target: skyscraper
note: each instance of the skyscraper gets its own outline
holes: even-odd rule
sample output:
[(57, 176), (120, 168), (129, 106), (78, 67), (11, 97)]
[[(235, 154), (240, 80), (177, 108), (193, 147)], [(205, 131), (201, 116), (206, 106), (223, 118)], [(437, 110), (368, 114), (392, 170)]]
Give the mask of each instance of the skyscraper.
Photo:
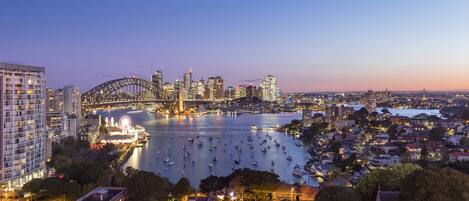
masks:
[(277, 78), (273, 75), (268, 75), (261, 81), (260, 85), (262, 94), (261, 92), (261, 94), (262, 100), (270, 102), (276, 102), (279, 94), (277, 86)]
[(163, 79), (163, 75), (162, 71), (157, 70), (152, 76), (152, 82), (157, 91), (158, 94), (155, 94), (156, 97), (162, 97), (163, 87), (164, 83)]
[(7, 188), (13, 189), (17, 189), (34, 178), (40, 178), (44, 176), (45, 166), (45, 143), (46, 139), (45, 120), (45, 79), (44, 77), (45, 71), (43, 67), (39, 67), (23, 65), (0, 63), (0, 109), (1, 113), (0, 124), (0, 142), (1, 155), (0, 168), (0, 182), (6, 184)]
[(184, 73), (183, 78), (183, 87), (186, 92), (188, 92), (190, 90), (192, 79), (192, 69), (188, 69), (190, 70), (186, 73)]

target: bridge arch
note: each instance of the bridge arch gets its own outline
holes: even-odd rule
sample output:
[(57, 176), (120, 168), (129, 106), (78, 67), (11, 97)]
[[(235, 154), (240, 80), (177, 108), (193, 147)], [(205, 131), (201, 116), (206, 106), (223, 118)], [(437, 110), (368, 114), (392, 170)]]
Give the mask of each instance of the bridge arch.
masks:
[(86, 106), (97, 105), (104, 103), (110, 102), (127, 101), (135, 101), (149, 99), (156, 99), (160, 94), (151, 81), (135, 77), (126, 77), (105, 82), (95, 87), (84, 93), (81, 97), (82, 101), (82, 105)]

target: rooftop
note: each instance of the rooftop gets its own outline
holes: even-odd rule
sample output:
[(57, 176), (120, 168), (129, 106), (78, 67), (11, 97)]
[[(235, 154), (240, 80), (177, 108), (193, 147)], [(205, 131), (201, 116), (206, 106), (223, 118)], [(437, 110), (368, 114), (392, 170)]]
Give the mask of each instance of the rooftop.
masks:
[(126, 188), (120, 187), (97, 187), (82, 197), (76, 200), (79, 201), (114, 201), (119, 199), (120, 198), (124, 197), (124, 196), (126, 192)]

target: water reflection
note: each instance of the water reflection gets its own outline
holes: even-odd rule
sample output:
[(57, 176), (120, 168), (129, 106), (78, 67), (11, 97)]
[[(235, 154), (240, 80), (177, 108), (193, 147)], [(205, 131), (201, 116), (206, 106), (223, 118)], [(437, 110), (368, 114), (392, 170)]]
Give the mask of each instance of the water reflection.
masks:
[[(299, 180), (291, 174), (295, 164), (303, 165), (309, 158), (306, 148), (295, 145), (295, 140), (292, 136), (276, 132), (252, 132), (250, 126), (254, 124), (260, 127), (272, 127), (290, 122), (291, 120), (300, 118), (299, 113), (265, 114), (256, 115), (246, 114), (235, 117), (219, 115), (212, 115), (197, 117), (157, 117), (150, 113), (139, 113), (129, 114), (134, 122), (145, 127), (151, 138), (144, 147), (136, 149), (124, 167), (128, 166), (157, 173), (169, 178), (173, 183), (182, 177), (188, 177), (193, 186), (198, 186), (200, 180), (212, 175), (223, 176), (230, 174), (234, 168), (240, 168), (245, 167), (258, 170), (273, 171), (285, 182), (295, 182)], [(102, 113), (102, 115), (117, 118), (127, 113), (121, 110), (108, 113)], [(316, 180), (305, 175), (302, 180), (311, 185), (317, 185)], [(291, 161), (287, 160), (288, 154), (292, 157)]]

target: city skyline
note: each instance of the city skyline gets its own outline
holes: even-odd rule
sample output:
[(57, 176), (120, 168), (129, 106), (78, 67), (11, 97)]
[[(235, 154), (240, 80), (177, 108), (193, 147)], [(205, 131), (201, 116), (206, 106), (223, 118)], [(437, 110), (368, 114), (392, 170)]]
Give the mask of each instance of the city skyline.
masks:
[(66, 3), (55, 1), (41, 2), (3, 2), (0, 11), (0, 25), (4, 28), (0, 37), (0, 61), (45, 66), (48, 87), (59, 88), (68, 84), (78, 85), (84, 92), (100, 83), (113, 79), (135, 75), (149, 80), (152, 73), (158, 70), (165, 72), (165, 81), (183, 80), (182, 74), (192, 67), (196, 79), (220, 75), (226, 80), (226, 86), (237, 86), (246, 80), (261, 79), (268, 74), (277, 75), (279, 82), (279, 88), (286, 92), (381, 90), (469, 90), (469, 84), (466, 80), (469, 73), (469, 60), (466, 55), (469, 50), (469, 31), (466, 25), (468, 3), (463, 1), (441, 2), (416, 1), (412, 2), (377, 2), (365, 1), (357, 3), (340, 2), (298, 2), (286, 5), (278, 2), (261, 3), (247, 2), (242, 3), (205, 1), (193, 2), (144, 2), (137, 4), (113, 1)]

